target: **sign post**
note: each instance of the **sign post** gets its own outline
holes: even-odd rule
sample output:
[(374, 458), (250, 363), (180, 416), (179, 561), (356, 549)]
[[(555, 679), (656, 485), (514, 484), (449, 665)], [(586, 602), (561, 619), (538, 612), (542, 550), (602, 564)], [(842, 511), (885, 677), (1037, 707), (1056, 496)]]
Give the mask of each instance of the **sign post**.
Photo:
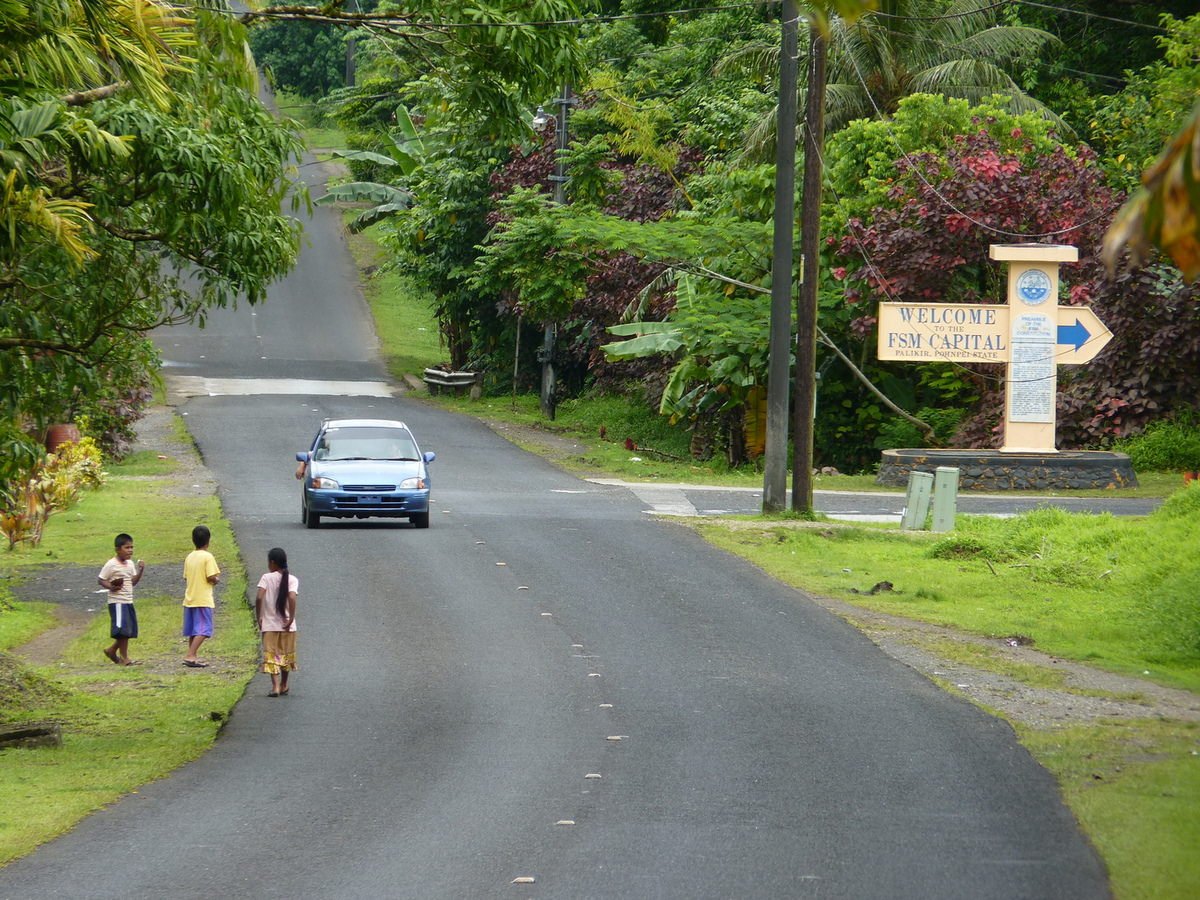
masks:
[(1008, 263), (1007, 304), (959, 304), (881, 303), (879, 313), (878, 359), (887, 360), (1006, 363), (1004, 438), (1001, 453), (1055, 453), (1055, 405), (1057, 365), (1089, 362), (1113, 336), (1089, 308), (1057, 305), (1059, 263), (1077, 261), (1078, 249), (1071, 246), (1031, 244), (1025, 245), (990, 245), (989, 258)]

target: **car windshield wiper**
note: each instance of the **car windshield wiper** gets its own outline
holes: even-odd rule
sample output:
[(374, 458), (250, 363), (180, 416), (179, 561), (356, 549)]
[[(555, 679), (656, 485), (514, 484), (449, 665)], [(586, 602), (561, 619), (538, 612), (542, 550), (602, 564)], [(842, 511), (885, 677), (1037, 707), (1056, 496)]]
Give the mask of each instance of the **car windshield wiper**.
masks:
[(419, 458), (406, 456), (402, 456), (400, 457), (394, 457), (386, 458), (390, 461), (420, 461)]
[(353, 457), (341, 457), (331, 458), (325, 461), (331, 462), (334, 461), (362, 461), (370, 459), (369, 457), (359, 456)]

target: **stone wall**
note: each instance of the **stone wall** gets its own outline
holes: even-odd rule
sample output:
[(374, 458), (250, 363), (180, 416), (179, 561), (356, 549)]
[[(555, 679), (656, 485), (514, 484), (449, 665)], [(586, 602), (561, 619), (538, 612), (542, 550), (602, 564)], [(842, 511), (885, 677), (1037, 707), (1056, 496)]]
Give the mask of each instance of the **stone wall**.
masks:
[(912, 471), (935, 473), (936, 468), (946, 466), (959, 468), (959, 486), (961, 490), (984, 491), (1072, 489), (1116, 489), (1137, 487), (1137, 477), (1126, 454), (1098, 451), (1066, 451), (1056, 454), (1026, 454), (979, 450), (896, 449), (883, 451), (877, 484), (904, 488)]

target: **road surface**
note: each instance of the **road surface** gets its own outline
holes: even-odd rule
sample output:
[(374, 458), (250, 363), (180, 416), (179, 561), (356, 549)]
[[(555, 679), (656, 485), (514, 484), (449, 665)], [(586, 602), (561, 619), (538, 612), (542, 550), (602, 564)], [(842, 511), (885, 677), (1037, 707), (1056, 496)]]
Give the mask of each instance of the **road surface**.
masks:
[[(88, 819), (73, 832), (0, 871), (0, 898), (193, 898), (271, 896), (306, 898), (955, 898), (1094, 898), (1108, 896), (1104, 868), (1061, 800), (1053, 779), (1021, 748), (1009, 726), (934, 687), (846, 624), (742, 561), (712, 549), (687, 528), (645, 514), (650, 505), (627, 487), (583, 482), (517, 449), (477, 423), (389, 393), (331, 211), (317, 210), (301, 269), (260, 308), (217, 313), (204, 333), (183, 329), (162, 338), (174, 386), (192, 394), (179, 407), (212, 471), (254, 583), (270, 546), (284, 546), (299, 582), (300, 671), (288, 698), (268, 699), (266, 677), (256, 678), (213, 749), (201, 759)], [(426, 449), (435, 450), (433, 522), (427, 531), (389, 522), (333, 522), (311, 531), (302, 527), (293, 458), (325, 416), (403, 417)], [(204, 649), (220, 653), (220, 633)]]

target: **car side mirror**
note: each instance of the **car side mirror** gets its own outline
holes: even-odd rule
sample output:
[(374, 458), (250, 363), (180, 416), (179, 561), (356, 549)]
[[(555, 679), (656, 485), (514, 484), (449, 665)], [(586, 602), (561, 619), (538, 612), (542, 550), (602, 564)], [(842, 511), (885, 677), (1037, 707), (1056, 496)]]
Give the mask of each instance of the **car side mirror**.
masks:
[(423, 454), (423, 458), (424, 462), (428, 464), (435, 460), (436, 456), (435, 452), (429, 451), (425, 451)]
[(309, 462), (309, 451), (303, 451), (301, 452), (297, 452), (295, 455), (296, 460), (302, 462)]

